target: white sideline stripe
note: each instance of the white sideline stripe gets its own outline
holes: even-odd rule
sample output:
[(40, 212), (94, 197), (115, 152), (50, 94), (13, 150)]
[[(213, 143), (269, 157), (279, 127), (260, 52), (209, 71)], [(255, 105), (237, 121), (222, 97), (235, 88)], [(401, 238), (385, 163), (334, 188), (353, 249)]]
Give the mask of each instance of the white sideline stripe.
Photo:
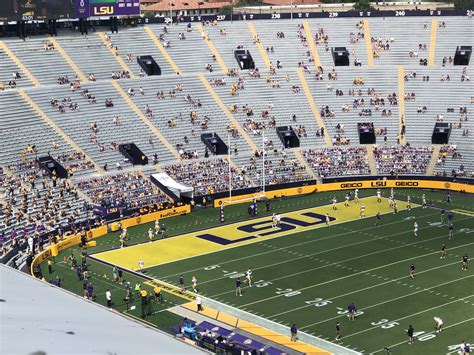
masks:
[[(422, 290), (414, 292), (404, 295), (388, 300), (375, 304), (365, 307), (360, 310), (370, 309), (388, 303), (410, 296), (443, 286), (451, 283), (460, 281), (467, 278), (474, 277), (474, 275), (470, 275), (464, 277), (453, 280), (440, 284), (435, 285), (428, 288), (425, 288)], [(334, 317), (333, 317), (320, 321), (313, 323), (300, 327), (300, 329), (306, 328), (339, 318), (344, 315), (339, 315)], [(379, 287), (390, 282), (385, 282), (380, 284), (363, 289), (352, 292), (328, 299), (331, 300), (342, 297), (368, 289), (374, 287)], [(445, 266), (449, 266), (457, 263), (458, 262), (426, 270), (420, 273), (420, 274), (444, 267)], [(406, 279), (406, 276), (402, 277)], [(292, 310), (293, 311), (299, 308)]]
[[(326, 240), (341, 236), (345, 236), (350, 234), (357, 233), (367, 230), (376, 229), (377, 225), (365, 228), (356, 230), (346, 231), (343, 233), (333, 235), (316, 239), (299, 243), (284, 247), (276, 248), (272, 250), (246, 256), (219, 263), (219, 265), (222, 265), (263, 255), (286, 249), (297, 247), (303, 245), (309, 244)], [(164, 276), (161, 278), (166, 278), (178, 276), (182, 274), (188, 273), (196, 271), (202, 270), (202, 267), (184, 271), (179, 273)], [(243, 245), (237, 245), (239, 246), (230, 247), (226, 249), (215, 251), (194, 256), (195, 257), (201, 256), (212, 253), (224, 251), (232, 248), (241, 246)], [(172, 262), (165, 263), (161, 264), (157, 264), (152, 266), (147, 267), (147, 269), (154, 267), (176, 262), (181, 260), (188, 259), (192, 259), (190, 258), (178, 259)], [(332, 225), (347, 223), (355, 221), (361, 219), (359, 218), (356, 219), (348, 220), (344, 222), (335, 223)], [(437, 213), (420, 216), (419, 219), (433, 216), (439, 214)], [(388, 223), (383, 226), (385, 226), (400, 223), (400, 221), (395, 222)], [(266, 241), (278, 237), (272, 237), (265, 240)], [(388, 212), (381, 215), (393, 213), (394, 212)], [(296, 233), (301, 233), (305, 231), (303, 231)], [(373, 218), (372, 216), (367, 218)], [(418, 206), (414, 208), (418, 208)]]
[[(394, 321), (398, 321), (418, 315), (444, 306), (468, 299), (474, 297), (474, 295), (470, 295), (462, 298), (439, 305), (411, 314), (394, 320)], [(346, 338), (351, 337), (371, 330), (379, 328), (379, 326), (375, 326), (348, 335), (344, 337)]]
[[(397, 233), (391, 234), (384, 237), (378, 237), (371, 239), (346, 245), (309, 254), (303, 257), (299, 257), (270, 264), (257, 268), (252, 270), (260, 270), (271, 267), (296, 261), (296, 260), (308, 258), (308, 257), (321, 254), (332, 251), (360, 244), (374, 242), (372, 241), (383, 240), (393, 236), (410, 233), (406, 231), (402, 231)], [(429, 239), (419, 240), (415, 242), (408, 244), (404, 243), (398, 246), (373, 252), (348, 259), (340, 261), (336, 263), (327, 261), (326, 265), (316, 268), (317, 269), (343, 263), (365, 257), (381, 253), (392, 250), (426, 242), (432, 241), (437, 239), (446, 238), (444, 235)], [(221, 277), (201, 282), (201, 285), (212, 282), (227, 278), (227, 276), (223, 276)], [(279, 278), (270, 280), (268, 281), (275, 281), (284, 278), (297, 275), (302, 272), (300, 272), (293, 274)], [(420, 230), (425, 229), (433, 228), (439, 226), (427, 226), (419, 228)], [(316, 270), (314, 269), (307, 269), (302, 273), (309, 271)], [(464, 218), (459, 220), (470, 219), (468, 218)]]
[[(207, 252), (189, 257), (185, 257), (162, 263), (154, 264), (146, 267), (145, 270), (151, 268), (190, 259), (231, 249), (239, 247), (258, 243), (258, 241), (254, 241), (249, 243), (228, 246), (223, 249)], [(302, 245), (320, 240), (323, 240), (343, 235), (351, 234), (353, 231), (336, 235), (306, 242), (298, 244)], [(354, 218), (354, 219), (336, 222), (331, 222), (331, 226), (352, 222), (360, 220), (360, 218)], [(299, 210), (295, 210), (283, 213), (283, 215), (294, 212), (300, 212), (313, 210), (316, 207), (311, 207)], [(164, 278), (180, 275), (184, 273), (201, 270), (202, 268), (185, 271), (167, 276)], [(291, 234), (270, 237), (266, 237), (265, 241), (277, 238), (279, 238), (291, 235)], [(316, 227), (293, 233), (297, 234), (321, 228), (316, 226)], [(269, 253), (271, 251), (260, 254), (254, 254), (250, 256), (241, 258), (243, 259)], [(375, 225), (371, 227), (362, 229), (353, 232), (355, 232), (377, 228)], [(412, 210), (421, 207), (421, 205), (413, 204)], [(117, 250), (110, 250), (96, 254), (115, 252)], [(265, 217), (261, 217), (255, 220), (256, 221), (271, 217), (270, 215)], [(419, 219), (437, 214), (427, 214), (429, 215), (420, 216)], [(144, 243), (128, 246), (127, 248), (136, 247)], [(381, 215), (393, 214), (393, 212), (381, 213)], [(374, 196), (369, 196), (359, 199), (361, 200), (372, 197)], [(326, 207), (331, 205), (322, 205), (317, 207)], [(375, 215), (365, 218), (370, 219), (375, 217)], [(392, 223), (387, 223), (386, 225), (394, 224), (399, 222), (394, 222)], [(206, 230), (214, 229), (219, 227), (214, 227), (212, 228), (207, 228)], [(407, 209), (403, 209), (398, 212), (408, 211)], [(234, 259), (230, 262), (236, 261), (241, 259)], [(103, 260), (95, 255), (96, 259)], [(185, 234), (195, 233), (193, 231)], [(403, 201), (395, 199), (401, 203)], [(159, 242), (159, 240), (157, 240), (152, 243)], [(178, 237), (181, 235), (177, 235), (173, 237)], [(235, 224), (243, 221), (232, 223)], [(280, 249), (280, 248), (273, 250), (276, 251)]]
[[(459, 325), (460, 325), (464, 323), (469, 322), (474, 320), (474, 318), (471, 318), (464, 320), (447, 326), (442, 328), (445, 330)], [(392, 345), (388, 347), (390, 349), (400, 345), (408, 343), (406, 342), (408, 341), (404, 341)], [(377, 350), (376, 351), (371, 353), (372, 354), (378, 353), (379, 352), (384, 351), (384, 348)], [(436, 331), (432, 331), (427, 333), (425, 334), (432, 334)]]
[[(401, 260), (369, 269), (364, 270), (353, 274), (348, 275), (338, 278), (330, 280), (317, 284), (316, 284), (295, 290), (296, 291), (300, 291), (324, 285), (351, 277), (369, 272), (380, 269), (390, 266), (405, 262), (424, 257), (436, 254), (439, 254), (439, 251), (429, 253)], [(251, 305), (257, 303), (263, 302), (272, 299), (284, 296), (285, 295), (276, 295), (249, 303), (241, 305), (242, 307)], [(451, 248), (452, 249), (463, 247), (474, 244), (474, 242)], [(222, 293), (214, 296), (217, 296), (234, 291), (227, 291), (229, 292)], [(324, 267), (328, 265), (322, 266)]]

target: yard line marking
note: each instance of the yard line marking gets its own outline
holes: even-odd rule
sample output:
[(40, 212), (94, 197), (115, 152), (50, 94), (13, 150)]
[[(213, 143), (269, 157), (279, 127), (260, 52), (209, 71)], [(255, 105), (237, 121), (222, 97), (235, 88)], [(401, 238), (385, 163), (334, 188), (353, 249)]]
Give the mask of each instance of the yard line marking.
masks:
[[(473, 321), (474, 319), (474, 318), (469, 318), (469, 319), (458, 322), (447, 326), (443, 327), (443, 330), (445, 330), (467, 322)], [(400, 345), (405, 344), (407, 343), (406, 339), (405, 341), (394, 344), (388, 347), (390, 349)], [(377, 353), (385, 350), (385, 348), (381, 348), (383, 349), (379, 349), (374, 352), (370, 353), (372, 354), (376, 354)], [(425, 334), (432, 334), (436, 331), (432, 331), (427, 333)]]
[[(223, 262), (218, 265), (222, 265), (263, 255), (271, 253), (285, 249), (291, 247), (291, 248), (303, 245), (314, 243), (325, 240), (360, 232), (366, 230), (377, 229), (377, 226), (373, 226), (369, 227), (363, 228), (362, 229), (346, 231), (346, 232), (308, 241), (295, 244), (288, 246), (277, 248), (274, 250), (267, 251), (238, 258)], [(149, 266), (145, 269), (149, 269), (159, 265), (160, 266), (177, 262), (183, 260), (188, 260), (197, 257), (199, 257), (213, 253), (217, 251), (213, 251), (211, 252), (205, 253), (190, 257), (175, 260), (171, 262), (163, 263)], [(190, 269), (182, 272), (164, 276), (162, 277), (167, 278), (174, 277), (183, 274), (197, 271), (202, 270), (202, 266), (201, 268)], [(438, 215), (438, 213), (434, 213), (432, 214), (422, 215), (417, 219), (424, 219), (422, 218)], [(349, 223), (350, 222), (360, 221), (360, 218), (356, 218), (354, 219), (345, 221), (339, 224)], [(400, 221), (395, 221), (383, 225), (387, 226), (400, 223)], [(240, 247), (243, 245), (237, 245), (237, 246), (224, 249), (218, 251), (226, 251), (236, 247)], [(391, 214), (393, 212), (388, 212), (381, 215)], [(339, 228), (339, 225), (336, 223), (333, 225)], [(411, 209), (420, 207), (417, 206)], [(270, 238), (266, 240), (274, 239)], [(247, 245), (253, 245), (252, 243)], [(376, 217), (374, 216), (369, 218)]]
[[(463, 301), (468, 298), (474, 297), (474, 295), (472, 295), (463, 298), (448, 302), (445, 303), (440, 305), (429, 308), (422, 311), (417, 312), (394, 320), (394, 321), (398, 321), (418, 315), (441, 307), (461, 301)], [(378, 329), (379, 327), (378, 326), (374, 326), (361, 331), (356, 332), (345, 336), (345, 338), (351, 337), (374, 329)], [(474, 318), (470, 318), (473, 319), (474, 319)]]
[[(435, 285), (425, 289), (395, 298), (384, 302), (369, 306), (363, 308), (364, 310), (403, 298), (408, 296), (430, 290), (436, 288), (440, 287), (453, 282), (457, 282), (470, 277), (474, 277), (474, 275), (471, 275), (463, 277), (450, 281), (440, 284)], [(385, 282), (380, 283), (339, 295), (327, 299), (329, 300), (333, 300), (351, 295), (357, 293), (369, 290), (370, 289), (380, 287), (385, 285), (407, 277), (406, 275), (401, 277)], [(300, 327), (300, 329), (306, 328), (315, 325), (326, 322), (330, 320), (337, 319), (341, 315), (333, 317), (324, 320), (313, 323)], [(313, 305), (307, 305), (299, 307), (287, 311), (281, 312), (271, 316), (277, 316), (288, 313), (292, 312), (312, 306)], [(418, 273), (420, 274), (432, 271), (437, 269), (456, 264), (457, 263), (451, 263), (451, 264), (440, 266), (433, 268), (428, 269)]]
[[(362, 274), (366, 272), (372, 271), (395, 265), (401, 263), (410, 261), (419, 258), (429, 256), (440, 252), (435, 252), (433, 253), (429, 253), (401, 260), (373, 268), (334, 279), (302, 288), (297, 289), (297, 291), (300, 291), (332, 283), (336, 281), (347, 279), (347, 278)], [(256, 301), (242, 305), (242, 306), (246, 306), (257, 303), (263, 302), (272, 299), (284, 296), (285, 295), (276, 295)], [(474, 243), (469, 243), (464, 245), (463, 245), (452, 248), (453, 249), (463, 247), (474, 244)], [(281, 277), (276, 279), (268, 280), (269, 281), (273, 281), (292, 276), (294, 275), (287, 275), (289, 276)], [(218, 296), (229, 293), (234, 292), (233, 290), (215, 295)], [(309, 271), (313, 271), (311, 269), (298, 273), (299, 274)], [(321, 268), (326, 267), (322, 266)]]
[[(430, 239), (418, 240), (414, 242), (407, 244), (399, 245), (391, 248), (380, 250), (366, 254), (340, 261), (338, 263), (334, 262), (320, 260), (325, 263), (327, 265), (321, 267), (331, 266), (335, 265), (365, 257), (393, 250), (410, 246), (421, 243), (430, 242), (439, 239), (447, 237), (443, 235)], [(372, 241), (386, 239), (393, 236), (407, 233), (406, 231), (402, 231), (397, 233), (391, 234), (384, 237), (379, 237), (375, 239), (372, 239), (334, 248), (316, 252), (308, 255), (317, 255), (344, 248), (349, 247), (360, 244), (374, 242)], [(271, 264), (266, 265), (258, 268), (254, 268), (253, 270), (260, 270), (279, 265), (293, 262), (297, 260), (303, 258), (293, 258), (295, 259), (286, 260)], [(217, 278), (204, 281), (200, 283), (201, 285), (220, 280), (228, 278), (228, 276), (223, 276)], [(420, 228), (420, 230), (423, 229), (435, 228), (438, 226), (428, 226)], [(300, 274), (300, 272), (294, 274), (282, 277), (283, 278)], [(308, 271), (315, 270), (314, 268), (312, 269), (306, 269), (303, 273)], [(436, 251), (432, 253), (439, 253), (439, 251)], [(273, 279), (272, 282), (279, 279)], [(319, 267), (315, 269), (322, 268)]]

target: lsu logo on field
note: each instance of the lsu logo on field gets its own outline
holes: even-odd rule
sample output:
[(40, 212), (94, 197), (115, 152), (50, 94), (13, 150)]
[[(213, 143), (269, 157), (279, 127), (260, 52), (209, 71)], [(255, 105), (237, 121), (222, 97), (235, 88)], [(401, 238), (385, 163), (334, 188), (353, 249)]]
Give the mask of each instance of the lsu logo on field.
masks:
[(94, 6), (93, 9), (93, 14), (96, 15), (113, 15), (114, 13), (114, 6)]
[[(262, 237), (284, 235), (289, 233), (302, 231), (306, 229), (310, 229), (326, 222), (326, 216), (318, 213), (308, 211), (300, 213), (296, 215), (282, 217), (280, 223), (276, 226), (273, 225), (271, 218), (266, 218), (251, 222), (242, 224), (219, 227), (204, 233), (197, 234), (195, 237), (224, 246), (241, 242)], [(336, 218), (329, 216), (330, 221), (334, 221)], [(234, 235), (234, 238), (229, 238), (229, 235)]]

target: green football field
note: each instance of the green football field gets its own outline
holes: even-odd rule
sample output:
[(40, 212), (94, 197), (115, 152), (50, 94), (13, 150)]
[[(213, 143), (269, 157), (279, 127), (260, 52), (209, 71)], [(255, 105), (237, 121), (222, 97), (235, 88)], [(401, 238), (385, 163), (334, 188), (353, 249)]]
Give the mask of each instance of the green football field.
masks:
[[(466, 253), (471, 257), (474, 253), (474, 217), (470, 214), (474, 209), (474, 201), (471, 196), (456, 194), (452, 204), (444, 204), (445, 192), (410, 191), (413, 201), (418, 203), (422, 192), (437, 206), (459, 209), (454, 218), (455, 233), (454, 240), (448, 240), (447, 223), (441, 223), (439, 209), (419, 207), (396, 214), (382, 215), (381, 226), (374, 226), (375, 218), (365, 218), (268, 240), (146, 269), (146, 275), (175, 284), (182, 273), (188, 285), (193, 275), (198, 279), (200, 294), (257, 316), (288, 326), (295, 322), (300, 331), (366, 353), (383, 353), (386, 347), (396, 354), (436, 354), (457, 353), (458, 345), (464, 340), (474, 344), (474, 283), (472, 270), (461, 271), (461, 257)], [(170, 219), (165, 222), (171, 236), (191, 231), (209, 228), (218, 224), (218, 210), (206, 209), (190, 215)], [(117, 296), (116, 309), (123, 311), (128, 307), (119, 301), (124, 286), (111, 282), (110, 266), (91, 260), (90, 265), (98, 295), (97, 302), (106, 303), (101, 294), (109, 287)], [(326, 204), (334, 193), (314, 195), (272, 202), (272, 210), (281, 212)], [(167, 328), (180, 320), (166, 309), (184, 301), (169, 295), (165, 304), (157, 306), (156, 313), (145, 320), (162, 328)], [(64, 287), (78, 293), (82, 291), (81, 285), (64, 262), (58, 261), (55, 265), (53, 274), (58, 274), (65, 280)], [(253, 287), (244, 286), (242, 297), (235, 296), (235, 279), (249, 268), (253, 270)], [(230, 206), (225, 215), (228, 222), (246, 220), (246, 206)], [(116, 234), (102, 238), (93, 252), (108, 250), (116, 245)], [(146, 241), (147, 224), (129, 230), (134, 242)], [(358, 307), (358, 317), (353, 323), (348, 320), (346, 308), (352, 301)], [(410, 324), (414, 327), (417, 340), (412, 346), (407, 344), (406, 329)], [(440, 333), (434, 332), (434, 315), (444, 320), (444, 330)], [(336, 321), (341, 323), (342, 340), (334, 341)], [(409, 279), (409, 268), (412, 263), (416, 268), (416, 279)], [(440, 259), (440, 250), (443, 243), (447, 246), (446, 259)], [(414, 219), (419, 223), (418, 237), (414, 236), (412, 230)], [(133, 283), (141, 278), (137, 276), (127, 273), (125, 277)], [(397, 190), (397, 198), (404, 201), (407, 191)], [(361, 191), (361, 197), (375, 195), (373, 191)], [(136, 308), (130, 314), (140, 316)], [(73, 248), (72, 253), (79, 253), (79, 248)]]

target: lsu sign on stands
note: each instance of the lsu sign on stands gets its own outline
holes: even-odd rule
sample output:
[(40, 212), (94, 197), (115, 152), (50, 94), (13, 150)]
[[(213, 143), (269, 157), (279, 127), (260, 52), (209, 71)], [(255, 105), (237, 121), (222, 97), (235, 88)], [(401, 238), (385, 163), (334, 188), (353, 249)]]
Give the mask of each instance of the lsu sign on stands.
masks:
[(79, 18), (95, 17), (108, 16), (123, 16), (140, 15), (140, 0), (76, 0), (75, 8), (76, 10), (76, 16)]

